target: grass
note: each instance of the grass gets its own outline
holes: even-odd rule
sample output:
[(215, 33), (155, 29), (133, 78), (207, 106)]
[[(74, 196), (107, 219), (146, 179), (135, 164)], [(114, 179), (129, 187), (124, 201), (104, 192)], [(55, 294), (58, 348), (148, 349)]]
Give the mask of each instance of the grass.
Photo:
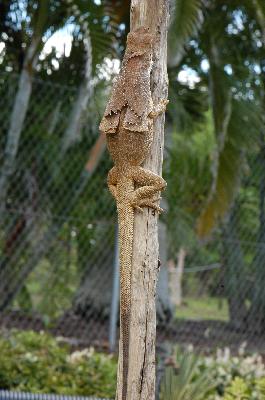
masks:
[(176, 313), (176, 318), (180, 319), (191, 320), (213, 320), (228, 321), (228, 308), (227, 301), (223, 299), (221, 300), (217, 298), (211, 297), (194, 298), (190, 297), (183, 298), (183, 304), (177, 308)]

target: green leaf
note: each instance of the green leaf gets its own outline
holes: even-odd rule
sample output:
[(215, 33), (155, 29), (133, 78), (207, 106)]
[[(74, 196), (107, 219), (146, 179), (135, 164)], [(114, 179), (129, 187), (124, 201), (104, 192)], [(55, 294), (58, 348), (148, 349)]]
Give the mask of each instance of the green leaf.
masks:
[(180, 348), (176, 347), (175, 352), (175, 367), (166, 367), (165, 376), (161, 386), (161, 391), (160, 400), (204, 400), (209, 393), (214, 389), (216, 385), (208, 370), (202, 371), (200, 369), (200, 360), (198, 356), (188, 351), (182, 351)]
[(202, 4), (201, 0), (176, 0), (174, 8), (172, 11), (173, 16), (169, 32), (169, 65), (171, 66), (178, 65), (181, 59), (184, 52), (184, 46), (190, 37), (196, 33), (200, 26), (202, 21)]
[(255, 147), (257, 143), (257, 137), (262, 127), (261, 114), (258, 107), (252, 102), (241, 100), (234, 100), (232, 104), (232, 112), (227, 131), (224, 145), (219, 152), (216, 173), (214, 180), (214, 184), (211, 191), (207, 204), (203, 210), (197, 222), (197, 232), (200, 238), (208, 236), (214, 228), (224, 217), (229, 210), (232, 204), (239, 187), (240, 180), (243, 174), (247, 172), (247, 166), (245, 158), (246, 150)]
[(250, 399), (250, 393), (248, 385), (244, 381), (241, 377), (236, 377), (229, 387), (226, 389), (225, 393), (224, 400), (246, 400)]
[(2, 334), (0, 338), (0, 351), (1, 355), (0, 364), (0, 388), (10, 390), (27, 391), (33, 393), (53, 393), (67, 395), (76, 395), (93, 396), (101, 398), (114, 398), (116, 382), (116, 359), (112, 356), (95, 352), (93, 348), (72, 352), (69, 347), (50, 335), (45, 333), (38, 333), (31, 331), (11, 331), (5, 338)]

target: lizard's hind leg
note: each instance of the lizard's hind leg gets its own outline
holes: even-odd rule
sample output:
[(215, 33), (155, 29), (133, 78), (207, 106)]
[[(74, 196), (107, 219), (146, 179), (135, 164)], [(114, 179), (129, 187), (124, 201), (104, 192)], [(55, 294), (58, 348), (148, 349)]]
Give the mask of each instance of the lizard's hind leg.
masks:
[(133, 197), (132, 206), (138, 209), (141, 209), (141, 207), (150, 207), (160, 212), (163, 211), (156, 203), (160, 198), (158, 193), (166, 187), (166, 183), (164, 179), (158, 175), (148, 170), (141, 167), (135, 167), (132, 172), (132, 177), (135, 183), (141, 187), (137, 188), (133, 193)]
[(117, 190), (118, 174), (117, 169), (115, 166), (109, 171), (108, 175), (107, 180), (108, 187), (110, 191), (115, 199), (116, 201), (117, 197)]
[(161, 198), (154, 198), (152, 199), (143, 199), (139, 200), (135, 203), (133, 204), (135, 209), (141, 211), (139, 212), (143, 212), (143, 207), (147, 207), (151, 208), (159, 213), (159, 214), (163, 212), (164, 210), (159, 206), (155, 203)]

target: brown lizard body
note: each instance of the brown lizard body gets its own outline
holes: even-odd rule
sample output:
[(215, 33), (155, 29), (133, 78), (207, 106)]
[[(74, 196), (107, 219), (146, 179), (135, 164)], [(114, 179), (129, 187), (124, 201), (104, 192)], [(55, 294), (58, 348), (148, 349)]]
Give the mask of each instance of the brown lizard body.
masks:
[(142, 207), (150, 207), (155, 210), (161, 211), (160, 207), (156, 204), (159, 199), (158, 194), (166, 186), (166, 182), (158, 175), (140, 166), (149, 153), (153, 138), (153, 120), (156, 116), (165, 111), (167, 100), (162, 100), (157, 107), (153, 107), (150, 85), (150, 76), (152, 64), (152, 49), (153, 37), (146, 28), (141, 28), (128, 34), (127, 46), (120, 74), (113, 86), (111, 97), (100, 125), (100, 130), (106, 133), (108, 149), (114, 162), (114, 166), (108, 174), (108, 186), (116, 201), (117, 205), (119, 228), (120, 258), (120, 277), (121, 291), (120, 295), (121, 343), (120, 348), (122, 352), (122, 399), (117, 400), (126, 400), (127, 392), (128, 365), (129, 357), (129, 335), (131, 300), (131, 275), (133, 244), (134, 209), (142, 210)]

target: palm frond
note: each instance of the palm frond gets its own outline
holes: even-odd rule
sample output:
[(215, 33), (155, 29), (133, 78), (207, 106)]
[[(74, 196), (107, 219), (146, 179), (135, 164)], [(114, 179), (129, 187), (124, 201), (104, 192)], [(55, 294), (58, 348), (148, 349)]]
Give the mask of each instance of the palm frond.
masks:
[(168, 211), (165, 216), (168, 228), (171, 233), (169, 236), (169, 251), (172, 257), (176, 257), (176, 250), (181, 246), (192, 248), (196, 247), (197, 239), (194, 230), (194, 226), (199, 214), (199, 210), (205, 203), (211, 184), (211, 174), (210, 169), (211, 161), (210, 156), (215, 143), (211, 119), (209, 114), (207, 114), (203, 125), (181, 133), (172, 131), (170, 139), (170, 143), (166, 145), (167, 155), (165, 159), (163, 172), (168, 183), (168, 187), (166, 194), (168, 205)]
[(245, 156), (246, 151), (256, 146), (258, 134), (262, 128), (261, 114), (257, 105), (245, 100), (234, 100), (232, 106), (232, 114), (227, 128), (227, 132), (224, 145), (218, 155), (218, 163), (216, 172), (214, 189), (212, 190), (207, 204), (197, 221), (197, 232), (199, 237), (203, 238), (209, 235), (220, 220), (222, 220), (230, 208), (237, 192), (242, 175), (247, 172), (247, 166)]
[(173, 16), (169, 32), (169, 65), (174, 66), (178, 65), (181, 59), (184, 52), (184, 46), (189, 38), (196, 33), (200, 26), (202, 22), (202, 0), (176, 0), (172, 13)]
[(160, 396), (161, 400), (203, 400), (215, 388), (216, 384), (207, 370), (201, 372), (199, 357), (191, 352), (183, 351), (177, 347), (175, 351), (175, 367), (166, 367), (165, 376), (162, 384)]
[(261, 12), (259, 13), (263, 14), (263, 20), (265, 17), (265, 4), (263, 0), (254, 0), (254, 5), (258, 12)]
[(228, 82), (228, 79), (222, 68), (221, 68), (214, 62), (210, 62), (211, 67), (210, 72), (210, 93), (214, 123), (215, 132), (217, 143), (220, 150), (224, 144), (228, 126), (232, 111), (231, 106), (232, 99), (231, 95), (230, 86)]
[(68, 0), (69, 14), (71, 18), (76, 26), (76, 28), (73, 34), (76, 38), (82, 41), (87, 34), (89, 35), (92, 47), (92, 56), (93, 66), (95, 70), (96, 65), (101, 63), (105, 57), (113, 57), (116, 52), (115, 46), (116, 42), (116, 37), (120, 28), (116, 21), (116, 17), (115, 12), (101, 3), (99, 5), (93, 2), (87, 2), (83, 0), (75, 0), (75, 2)]
[(205, 122), (205, 113), (208, 108), (208, 100), (207, 95), (203, 89), (203, 84), (200, 82), (193, 87), (191, 87), (178, 81), (175, 75), (169, 70), (169, 79), (170, 83), (169, 88), (169, 98), (170, 100), (168, 108), (168, 116), (170, 120), (176, 128), (178, 132), (189, 131), (187, 130), (194, 131), (192, 129)]
[[(232, 202), (234, 194), (239, 182), (239, 167), (242, 161), (241, 142), (236, 143), (235, 138), (237, 134), (237, 127), (233, 131), (232, 108), (232, 97), (231, 88), (232, 84), (228, 76), (224, 70), (224, 61), (222, 57), (222, 50), (219, 43), (222, 43), (223, 35), (216, 35), (213, 25), (209, 25), (207, 31), (210, 37), (206, 50), (210, 66), (209, 82), (210, 84), (210, 100), (213, 118), (216, 143), (216, 148), (213, 154), (212, 163), (212, 172), (213, 176), (212, 185), (207, 204), (199, 217), (197, 227), (197, 231), (200, 237), (207, 236), (212, 230), (219, 218), (222, 218)], [(236, 106), (236, 101), (233, 106)], [(235, 118), (235, 112), (233, 117)]]

